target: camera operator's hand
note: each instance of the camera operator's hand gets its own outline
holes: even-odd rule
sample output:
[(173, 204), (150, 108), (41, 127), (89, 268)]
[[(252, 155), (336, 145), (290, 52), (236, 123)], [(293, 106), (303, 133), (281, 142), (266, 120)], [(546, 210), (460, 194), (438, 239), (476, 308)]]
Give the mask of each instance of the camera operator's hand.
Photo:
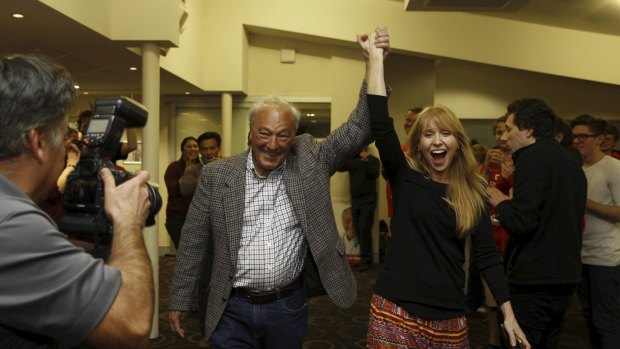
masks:
[(113, 175), (109, 169), (103, 168), (100, 173), (104, 186), (104, 201), (105, 211), (108, 217), (116, 228), (116, 224), (131, 225), (135, 224), (141, 228), (143, 227), (149, 211), (150, 205), (146, 184), (149, 178), (149, 173), (145, 171), (141, 171), (133, 178), (123, 183), (117, 187)]
[(104, 187), (104, 203), (106, 214), (113, 224), (113, 236), (111, 251), (108, 264), (121, 273), (122, 283), (118, 293), (109, 311), (92, 333), (86, 338), (85, 342), (89, 347), (106, 348), (147, 348), (149, 335), (151, 330), (154, 307), (154, 292), (153, 273), (149, 256), (144, 241), (142, 232), (150, 205), (146, 184), (149, 177), (148, 172), (140, 172), (133, 178), (117, 186), (113, 175), (108, 168), (103, 168), (100, 172)]

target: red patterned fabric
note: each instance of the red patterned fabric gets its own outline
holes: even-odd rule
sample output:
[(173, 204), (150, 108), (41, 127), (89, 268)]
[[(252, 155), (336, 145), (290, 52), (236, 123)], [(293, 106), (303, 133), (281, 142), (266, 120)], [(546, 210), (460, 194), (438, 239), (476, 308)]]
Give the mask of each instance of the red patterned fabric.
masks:
[(469, 349), (466, 317), (462, 316), (445, 320), (434, 320), (424, 319), (408, 313), (405, 309), (383, 298), (377, 294), (373, 294), (371, 302), (368, 336), (368, 348), (382, 349), (411, 348), (423, 349), (428, 348), (463, 349)]

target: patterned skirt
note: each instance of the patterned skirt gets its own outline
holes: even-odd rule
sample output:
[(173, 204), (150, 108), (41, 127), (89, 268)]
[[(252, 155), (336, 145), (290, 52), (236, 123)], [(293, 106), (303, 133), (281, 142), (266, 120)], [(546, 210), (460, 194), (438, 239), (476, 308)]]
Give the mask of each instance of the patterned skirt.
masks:
[(403, 348), (434, 349), (444, 348), (449, 349), (469, 349), (466, 317), (462, 316), (445, 320), (434, 320), (424, 319), (408, 313), (405, 309), (383, 298), (377, 294), (373, 294), (371, 302), (368, 335), (367, 340), (368, 348), (379, 349), (399, 349)]

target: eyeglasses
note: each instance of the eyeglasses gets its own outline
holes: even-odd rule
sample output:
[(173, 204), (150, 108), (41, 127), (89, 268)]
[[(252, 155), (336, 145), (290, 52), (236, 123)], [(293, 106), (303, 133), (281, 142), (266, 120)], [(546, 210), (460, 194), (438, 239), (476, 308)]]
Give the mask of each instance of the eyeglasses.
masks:
[(573, 134), (573, 138), (580, 139), (578, 140), (584, 141), (588, 138), (592, 137), (596, 137), (599, 135), (595, 134)]

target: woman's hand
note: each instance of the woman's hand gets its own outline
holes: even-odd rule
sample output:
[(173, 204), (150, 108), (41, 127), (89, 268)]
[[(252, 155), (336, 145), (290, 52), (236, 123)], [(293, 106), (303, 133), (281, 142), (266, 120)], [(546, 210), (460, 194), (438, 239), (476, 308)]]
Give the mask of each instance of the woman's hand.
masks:
[(522, 330), (516, 320), (510, 301), (506, 301), (508, 302), (503, 303), (500, 307), (504, 316), (504, 321), (502, 327), (508, 337), (511, 347), (515, 348), (524, 349), (531, 349), (531, 346)]
[(66, 165), (75, 168), (75, 167), (78, 163), (80, 159), (81, 153), (79, 149), (75, 144), (71, 143), (66, 147)]
[(386, 27), (378, 26), (375, 31), (369, 34), (363, 34), (357, 35), (357, 41), (362, 49), (362, 54), (367, 61), (370, 57), (370, 53), (375, 54), (374, 57), (377, 57), (377, 53), (385, 59), (388, 56), (390, 48), (389, 43), (389, 35)]

